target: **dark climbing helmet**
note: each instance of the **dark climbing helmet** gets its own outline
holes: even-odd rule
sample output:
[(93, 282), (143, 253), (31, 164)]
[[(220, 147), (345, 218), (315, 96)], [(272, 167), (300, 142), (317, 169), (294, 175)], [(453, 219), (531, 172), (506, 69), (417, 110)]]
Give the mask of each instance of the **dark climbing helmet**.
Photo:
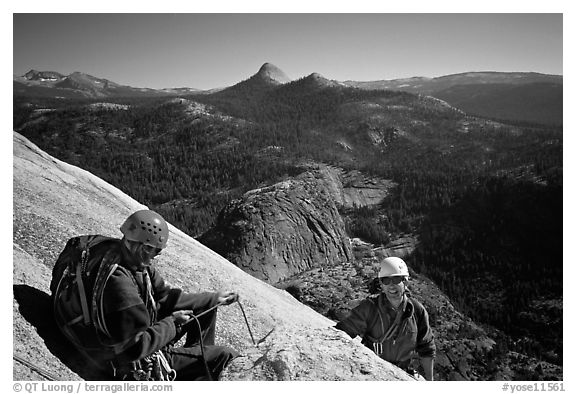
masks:
[(141, 243), (158, 249), (162, 249), (166, 247), (169, 233), (168, 226), (165, 220), (157, 213), (151, 210), (140, 210), (129, 216), (119, 229), (124, 235), (127, 240)]

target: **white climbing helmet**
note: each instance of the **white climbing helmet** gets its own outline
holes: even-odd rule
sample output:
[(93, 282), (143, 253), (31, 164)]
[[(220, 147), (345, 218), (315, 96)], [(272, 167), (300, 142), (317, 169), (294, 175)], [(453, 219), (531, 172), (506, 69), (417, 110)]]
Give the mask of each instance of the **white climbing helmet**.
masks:
[(378, 276), (380, 278), (385, 277), (402, 276), (409, 277), (408, 267), (404, 261), (400, 258), (396, 257), (388, 257), (381, 261), (381, 267)]

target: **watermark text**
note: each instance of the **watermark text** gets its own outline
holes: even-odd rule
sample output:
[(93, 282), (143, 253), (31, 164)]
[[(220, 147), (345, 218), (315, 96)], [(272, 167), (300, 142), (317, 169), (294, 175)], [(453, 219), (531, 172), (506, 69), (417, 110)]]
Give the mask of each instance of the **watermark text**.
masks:
[(563, 382), (533, 382), (535, 383), (524, 384), (504, 383), (502, 387), (502, 391), (513, 393), (520, 392), (561, 392), (565, 391), (564, 384)]
[(144, 382), (125, 382), (113, 384), (82, 382), (69, 383), (47, 382), (29, 382), (27, 383), (14, 383), (13, 388), (14, 392), (18, 393), (23, 392), (30, 394), (40, 392), (76, 394), (83, 393), (108, 393), (137, 392), (173, 392), (173, 387), (170, 383), (159, 384), (155, 384)]

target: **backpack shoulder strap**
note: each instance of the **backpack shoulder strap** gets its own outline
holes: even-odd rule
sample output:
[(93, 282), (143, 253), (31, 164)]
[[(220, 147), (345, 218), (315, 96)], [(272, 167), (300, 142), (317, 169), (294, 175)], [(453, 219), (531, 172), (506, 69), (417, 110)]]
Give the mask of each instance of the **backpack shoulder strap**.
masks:
[(420, 324), (420, 322), (425, 312), (425, 309), (423, 305), (417, 300), (412, 297), (409, 297), (409, 302), (413, 305), (414, 311), (413, 309), (413, 314), (418, 324)]
[(93, 290), (92, 305), (92, 315), (94, 319), (94, 325), (97, 330), (97, 332), (102, 333), (109, 338), (111, 337), (104, 318), (104, 314), (103, 295), (106, 284), (115, 271), (122, 267), (119, 265), (120, 259), (120, 253), (118, 248), (112, 248), (106, 252), (99, 267)]
[(82, 277), (82, 264), (77, 264), (76, 269), (76, 283), (77, 283), (81, 306), (84, 323), (86, 325), (90, 324), (91, 321), (90, 316), (84, 283)]
[[(383, 320), (380, 309), (378, 305), (379, 301), (379, 294), (374, 294), (367, 297), (367, 298), (374, 313), (371, 314), (371, 317), (367, 325), (367, 332), (371, 330), (376, 324), (380, 324), (382, 328), (382, 331), (384, 331)], [(364, 338), (368, 340), (371, 343), (378, 342), (379, 338), (373, 337), (367, 334), (364, 334)]]
[(119, 342), (114, 341), (108, 329), (104, 315), (104, 307), (103, 296), (105, 288), (109, 278), (117, 271), (121, 271), (133, 281), (135, 286), (138, 286), (137, 282), (130, 270), (110, 259), (103, 263), (95, 285), (92, 306), (93, 315), (95, 316), (94, 323), (100, 342), (111, 349), (115, 354), (119, 354), (132, 345), (137, 341), (138, 337), (131, 337)]

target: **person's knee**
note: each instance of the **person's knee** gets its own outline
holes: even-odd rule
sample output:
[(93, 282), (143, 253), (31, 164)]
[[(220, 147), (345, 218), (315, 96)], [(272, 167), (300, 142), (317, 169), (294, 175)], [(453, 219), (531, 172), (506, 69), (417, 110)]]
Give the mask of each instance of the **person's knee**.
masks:
[(207, 355), (210, 360), (210, 364), (211, 364), (218, 370), (222, 369), (233, 359), (239, 356), (238, 352), (231, 348), (223, 346), (216, 346), (210, 350), (211, 355)]
[(232, 359), (237, 357), (241, 354), (235, 350), (231, 348), (227, 348), (228, 350), (229, 358)]
[(218, 358), (223, 361), (227, 362), (239, 356), (239, 353), (233, 349), (228, 347), (222, 347), (219, 349), (219, 353)]

